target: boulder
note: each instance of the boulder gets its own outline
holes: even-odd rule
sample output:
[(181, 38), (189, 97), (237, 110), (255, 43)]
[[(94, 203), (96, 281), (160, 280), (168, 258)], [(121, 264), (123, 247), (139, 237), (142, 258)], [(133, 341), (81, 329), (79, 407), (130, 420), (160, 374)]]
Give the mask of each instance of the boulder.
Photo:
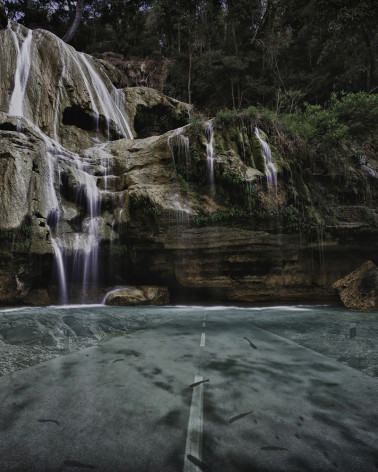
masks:
[(151, 286), (139, 286), (116, 290), (110, 293), (105, 300), (105, 305), (118, 306), (152, 305), (166, 305), (169, 301), (169, 293), (167, 287)]
[(333, 286), (337, 291), (344, 305), (350, 308), (363, 311), (374, 310), (378, 310), (378, 267), (371, 261), (367, 261), (348, 275), (334, 283)]

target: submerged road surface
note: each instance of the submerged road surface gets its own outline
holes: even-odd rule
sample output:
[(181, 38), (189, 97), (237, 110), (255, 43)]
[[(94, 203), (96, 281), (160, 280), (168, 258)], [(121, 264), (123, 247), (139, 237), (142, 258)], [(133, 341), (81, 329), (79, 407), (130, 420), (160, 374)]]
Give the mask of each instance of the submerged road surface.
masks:
[(215, 472), (320, 472), (324, 471), (357, 472), (378, 471), (378, 380), (254, 325), (252, 317), (234, 310), (215, 311), (203, 309), (179, 313), (169, 321), (103, 343), (0, 378), (0, 471), (77, 472), (92, 470), (102, 472), (210, 471)]

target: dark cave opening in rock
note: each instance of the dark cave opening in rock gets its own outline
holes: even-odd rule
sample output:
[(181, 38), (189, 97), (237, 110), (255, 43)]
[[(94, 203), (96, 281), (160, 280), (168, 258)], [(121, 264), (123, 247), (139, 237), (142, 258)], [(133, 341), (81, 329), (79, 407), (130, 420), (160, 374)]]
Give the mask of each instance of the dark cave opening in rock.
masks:
[(74, 126), (82, 130), (96, 133), (102, 135), (105, 139), (110, 141), (119, 139), (123, 137), (117, 125), (114, 121), (108, 119), (101, 114), (97, 118), (84, 111), (79, 105), (73, 105), (72, 107), (68, 107), (63, 111), (62, 122), (65, 125), (69, 125)]
[(156, 135), (160, 135), (177, 128), (184, 126), (188, 123), (188, 115), (185, 113), (177, 114), (173, 108), (160, 104), (152, 107), (148, 107), (143, 105), (138, 105), (134, 121), (134, 127), (138, 138), (144, 138)]
[(77, 105), (73, 105), (72, 107), (69, 107), (64, 110), (63, 115), (62, 121), (64, 125), (73, 125), (83, 130), (90, 131), (96, 130), (97, 125), (95, 117), (90, 115)]
[(1, 124), (0, 125), (0, 130), (3, 131), (18, 131), (18, 129), (16, 125), (10, 122), (5, 122)]

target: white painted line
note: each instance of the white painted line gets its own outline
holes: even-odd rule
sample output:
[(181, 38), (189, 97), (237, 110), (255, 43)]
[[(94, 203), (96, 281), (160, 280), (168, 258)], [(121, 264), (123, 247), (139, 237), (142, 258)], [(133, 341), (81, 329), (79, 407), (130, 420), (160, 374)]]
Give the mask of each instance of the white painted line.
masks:
[(206, 323), (204, 321), (202, 326), (205, 327)]
[(200, 347), (205, 347), (205, 333), (202, 333), (201, 338)]
[[(188, 459), (188, 455), (194, 456), (196, 458), (201, 461), (202, 459), (202, 447), (203, 425), (203, 395), (204, 387), (202, 383), (196, 387), (193, 387), (193, 391), (189, 417), (184, 463), (184, 472), (198, 472), (198, 467)], [(194, 379), (194, 383), (204, 380), (202, 376), (196, 375)]]

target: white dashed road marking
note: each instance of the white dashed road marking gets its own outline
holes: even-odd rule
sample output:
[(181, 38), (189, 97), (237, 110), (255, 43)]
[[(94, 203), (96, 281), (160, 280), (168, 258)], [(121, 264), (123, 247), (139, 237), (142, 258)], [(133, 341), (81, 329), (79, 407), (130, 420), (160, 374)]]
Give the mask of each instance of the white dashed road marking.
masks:
[[(193, 388), (193, 391), (189, 417), (187, 437), (184, 462), (184, 472), (198, 472), (198, 467), (188, 459), (188, 455), (193, 456), (201, 461), (202, 459), (202, 447), (203, 425), (203, 395), (204, 385), (201, 384)], [(194, 383), (204, 380), (202, 376), (196, 375), (194, 379)]]
[(205, 347), (205, 333), (202, 333), (201, 338), (200, 347)]

